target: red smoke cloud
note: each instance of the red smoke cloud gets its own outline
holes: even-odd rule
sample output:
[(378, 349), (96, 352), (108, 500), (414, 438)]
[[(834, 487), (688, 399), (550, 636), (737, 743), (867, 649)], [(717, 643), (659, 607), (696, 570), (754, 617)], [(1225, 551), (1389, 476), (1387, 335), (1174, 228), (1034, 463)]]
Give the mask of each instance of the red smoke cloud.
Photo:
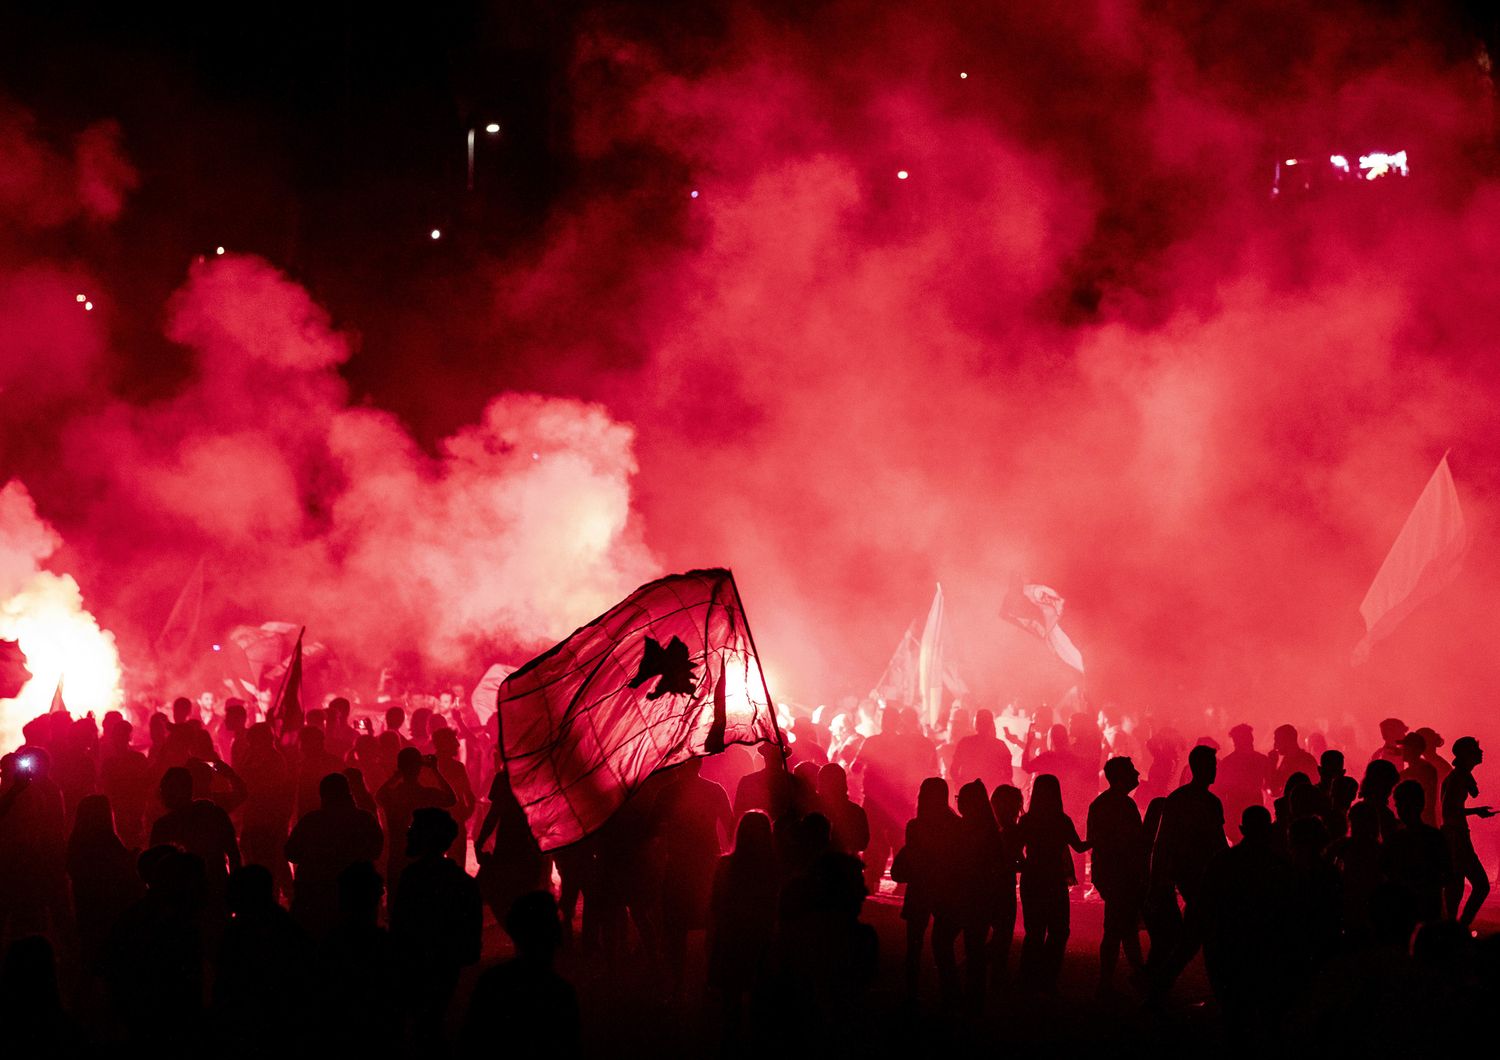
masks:
[[(196, 554), (206, 552), (239, 611), (326, 627), (321, 639), (370, 661), (408, 645), (446, 666), (474, 660), (477, 644), (534, 649), (658, 571), (713, 563), (734, 566), (778, 695), (813, 701), (867, 689), (938, 579), (959, 622), (960, 662), (985, 695), (1056, 695), (1071, 682), (996, 613), (1012, 571), (1057, 587), (1098, 697), (1189, 714), (1208, 703), (1256, 720), (1369, 718), (1400, 709), (1471, 720), (1470, 690), (1493, 678), (1493, 433), (1496, 188), (1485, 167), (1486, 91), (1474, 57), (1426, 47), (1430, 27), (1278, 4), (1208, 16), (1104, 1), (1042, 12), (977, 4), (875, 18), (864, 5), (824, 5), (795, 24), (742, 12), (705, 39), (600, 22), (579, 40), (572, 74), (573, 134), (582, 164), (613, 179), (579, 181), (535, 251), (488, 266), (494, 313), (479, 326), (506, 338), (505, 368), (475, 365), (475, 379), (508, 380), (553, 397), (501, 394), (429, 452), (379, 408), (351, 405), (338, 369), (353, 353), (310, 295), (266, 263), (233, 255), (195, 267), (167, 312), (167, 336), (191, 350), (190, 375), (164, 400), (112, 398), (67, 423), (60, 481), (87, 494), (58, 525), (110, 591), (123, 636), (149, 637)], [(1436, 460), (1448, 446), (1476, 545), (1465, 575), (1359, 672), (1347, 667), (1364, 590)], [(1269, 200), (1275, 160), (1378, 149), (1411, 151), (1412, 179), (1301, 203)], [(421, 392), (421, 362), (403, 374)]]

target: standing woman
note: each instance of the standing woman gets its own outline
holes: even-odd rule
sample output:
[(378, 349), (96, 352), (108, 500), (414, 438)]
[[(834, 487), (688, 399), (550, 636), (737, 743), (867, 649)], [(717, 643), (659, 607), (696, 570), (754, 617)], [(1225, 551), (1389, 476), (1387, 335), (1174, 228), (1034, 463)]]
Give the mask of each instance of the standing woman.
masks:
[(1021, 980), (1048, 993), (1055, 990), (1070, 929), (1069, 888), (1077, 882), (1069, 849), (1082, 854), (1091, 847), (1080, 839), (1072, 821), (1064, 812), (1060, 784), (1055, 774), (1039, 774), (1034, 780), (1029, 811), (1020, 819), (1018, 827), (1023, 853), (1020, 881), (1020, 895), (1025, 933), (1021, 957)]
[(1019, 820), (1024, 804), (1020, 789), (1010, 784), (1001, 784), (994, 789), (989, 799), (1001, 839), (1001, 860), (991, 930), (989, 971), (991, 984), (1003, 984), (1008, 974), (1010, 953), (1013, 946), (1018, 907), (1017, 894), (1017, 879), (1022, 853)]
[(906, 923), (907, 944), (905, 966), (908, 998), (916, 1000), (923, 941), (929, 921), (945, 909), (948, 878), (959, 819), (949, 805), (949, 790), (946, 782), (939, 777), (929, 777), (920, 784), (916, 816), (906, 824), (905, 843), (892, 862), (891, 875), (893, 881), (907, 885), (900, 916)]

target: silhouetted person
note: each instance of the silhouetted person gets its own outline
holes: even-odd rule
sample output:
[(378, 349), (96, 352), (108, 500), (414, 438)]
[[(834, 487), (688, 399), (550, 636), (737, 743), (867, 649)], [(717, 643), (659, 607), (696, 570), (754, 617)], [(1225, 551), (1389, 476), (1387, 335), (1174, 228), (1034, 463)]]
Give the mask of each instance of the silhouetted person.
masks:
[(312, 938), (321, 939), (338, 919), (338, 880), (343, 871), (357, 862), (377, 862), (384, 848), (384, 836), (375, 816), (355, 806), (347, 778), (336, 771), (323, 777), (319, 787), (320, 806), (304, 815), (293, 829), (285, 845), (285, 854), (296, 870), (291, 907), (291, 914)]
[(777, 860), (769, 818), (760, 811), (751, 811), (740, 818), (733, 851), (718, 860), (711, 894), (708, 945), (708, 983), (722, 994), (725, 1039), (737, 1040), (744, 1031), (744, 1002), (760, 987), (767, 972), (777, 918), (779, 883)]
[(1451, 865), (1448, 847), (1441, 833), (1423, 820), (1424, 796), (1422, 785), (1416, 781), (1403, 781), (1396, 787), (1394, 795), (1399, 826), (1394, 834), (1384, 845), (1386, 875), (1392, 882), (1409, 890), (1416, 897), (1419, 920), (1430, 921), (1441, 918), (1443, 911), (1443, 890), (1450, 883)]
[(959, 816), (956, 851), (948, 882), (951, 892), (948, 911), (934, 921), (933, 950), (943, 953), (938, 967), (949, 969), (948, 1000), (951, 1005), (956, 984), (953, 951), (955, 935), (962, 937), (964, 956), (964, 996), (969, 1010), (978, 1011), (984, 1003), (987, 975), (987, 940), (994, 921), (995, 905), (1003, 879), (1010, 875), (1006, 870), (1004, 844), (982, 781), (975, 779), (960, 788), (957, 801)]
[(410, 977), (414, 1032), (418, 1043), (439, 1043), (443, 1020), (462, 968), (480, 959), (482, 906), (478, 884), (446, 855), (458, 826), (444, 809), (425, 807), (413, 810), (404, 848), (408, 860), (391, 905), (390, 924)]
[(1069, 888), (1077, 882), (1070, 850), (1082, 853), (1089, 849), (1089, 844), (1081, 840), (1070, 817), (1065, 813), (1058, 778), (1045, 772), (1034, 779), (1030, 804), (1017, 825), (1023, 852), (1020, 876), (1020, 901), (1025, 932), (1020, 960), (1021, 980), (1028, 985), (1047, 992), (1055, 989), (1070, 931)]
[[(525, 813), (510, 787), (507, 774), (503, 769), (494, 776), (488, 795), (488, 809), (475, 838), (475, 852), (479, 867), (477, 881), (484, 899), (498, 922), (502, 923), (512, 905), (521, 895), (547, 887), (550, 883), (548, 866), (530, 829)], [(570, 866), (576, 864), (584, 871), (592, 862), (592, 851), (584, 844), (577, 844), (556, 854), (565, 890), (570, 882)], [(571, 911), (564, 902), (564, 929), (568, 931)], [(578, 892), (575, 888), (573, 895), (575, 902)]]
[(251, 726), (236, 744), (234, 765), (247, 787), (247, 800), (241, 812), (241, 835), (242, 851), (246, 861), (270, 868), (281, 892), (290, 892), (290, 873), (284, 854), (284, 848), (296, 800), (295, 773), (276, 744), (276, 736), (269, 724), (261, 722)]
[(1330, 852), (1342, 878), (1341, 897), (1341, 917), (1345, 938), (1355, 947), (1362, 945), (1370, 939), (1372, 931), (1370, 903), (1376, 888), (1386, 881), (1384, 857), (1380, 839), (1380, 822), (1375, 807), (1369, 804), (1359, 804), (1350, 808), (1348, 815), (1348, 835), (1334, 842)]
[(106, 719), (103, 728), (100, 755), (100, 791), (109, 798), (114, 811), (116, 827), (122, 843), (131, 850), (137, 850), (146, 843), (145, 819), (151, 800), (151, 773), (145, 755), (131, 747), (132, 725), (117, 715)]
[(1228, 849), (1219, 848), (1198, 880), (1194, 894), (1198, 927), (1202, 932), (1205, 964), (1213, 990), (1223, 1007), (1227, 1027), (1240, 1039), (1277, 1010), (1281, 999), (1281, 969), (1276, 965), (1285, 936), (1291, 887), (1290, 869), (1274, 848), (1270, 815), (1264, 807), (1254, 806), (1244, 810), (1240, 824), (1241, 842)]
[(1395, 834), (1397, 827), (1396, 817), (1390, 805), (1391, 796), (1399, 781), (1399, 773), (1397, 767), (1386, 759), (1377, 757), (1368, 764), (1359, 791), (1360, 801), (1371, 804), (1379, 820), (1382, 841), (1387, 841)]
[(326, 750), (325, 735), (322, 730), (308, 726), (298, 730), (297, 736), (295, 820), (318, 808), (320, 804), (319, 788), (323, 778), (342, 769), (343, 763), (339, 758)]
[(1425, 760), (1426, 740), (1417, 730), (1407, 733), (1400, 743), (1404, 760), (1400, 774), (1403, 781), (1414, 781), (1420, 784), (1424, 793), (1424, 804), (1423, 819), (1427, 824), (1437, 826), (1440, 807), (1440, 796), (1438, 771), (1431, 763)]
[(459, 826), (459, 833), (449, 854), (457, 864), (466, 864), (468, 850), (469, 828), (477, 805), (477, 801), (465, 764), (459, 760), (459, 736), (451, 729), (443, 727), (431, 730), (431, 738), (435, 766), (454, 792), (456, 801), (450, 812)]
[(714, 875), (725, 841), (735, 829), (728, 797), (719, 785), (700, 776), (701, 759), (691, 758), (672, 771), (669, 782), (658, 792), (652, 811), (652, 830), (666, 849), (661, 888), (661, 928), (669, 991), (680, 992), (685, 965), (688, 933), (706, 928)]
[(80, 801), (67, 848), (67, 869), (71, 884), (80, 955), (86, 968), (94, 968), (102, 955), (109, 936), (121, 914), (143, 895), (144, 888), (136, 869), (136, 857), (121, 841), (115, 831), (109, 800), (105, 795), (90, 795)]
[(732, 809), (736, 817), (753, 810), (764, 812), (774, 821), (778, 820), (791, 809), (793, 800), (793, 780), (786, 767), (784, 753), (778, 745), (771, 743), (762, 743), (755, 749), (762, 759), (762, 768), (742, 778), (736, 790)]
[(1176, 905), (1173, 891), (1183, 899), (1182, 923), (1170, 952), (1159, 953), (1153, 939), (1150, 963), (1156, 990), (1167, 990), (1201, 946), (1203, 926), (1201, 912), (1196, 909), (1206, 868), (1226, 846), (1222, 803), (1211, 790), (1218, 768), (1214, 749), (1200, 745), (1191, 751), (1188, 758), (1191, 780), (1168, 796), (1162, 805), (1151, 861), (1151, 886)]
[(1097, 792), (1097, 766), (1080, 757), (1074, 752), (1067, 727), (1057, 723), (1048, 730), (1048, 750), (1032, 754), (1035, 737), (1034, 729), (1028, 732), (1022, 752), (1021, 768), (1034, 776), (1045, 773), (1055, 776), (1058, 780), (1064, 803), (1065, 812), (1086, 813), (1087, 807)]
[[(1447, 887), (1445, 902), (1448, 915), (1466, 927), (1471, 926), (1490, 890), (1488, 875), (1474, 849), (1468, 822), (1470, 815), (1486, 819), (1495, 814), (1489, 806), (1469, 807), (1466, 800), (1478, 796), (1479, 790), (1473, 771), (1483, 760), (1482, 748), (1474, 737), (1464, 736), (1453, 743), (1453, 769), (1442, 786), (1442, 808), (1443, 832), (1448, 845), (1453, 875)], [(1468, 899), (1460, 907), (1465, 881), (1471, 888)]]
[(0, 759), (0, 940), (38, 933), (62, 933), (70, 922), (65, 861), (66, 819), (63, 794), (50, 777), (50, 755), (41, 747), (28, 745)]
[[(427, 808), (446, 810), (456, 805), (457, 799), (451, 787), (435, 766), (435, 758), (425, 757), (416, 747), (403, 747), (397, 755), (395, 770), (375, 794), (384, 818), (385, 832), (392, 839), (388, 845), (386, 879), (399, 881), (407, 863), (406, 846), (399, 838), (408, 834), (415, 810)], [(434, 783), (423, 782), (429, 777)]]
[(353, 863), (341, 872), (336, 882), (340, 917), (320, 946), (317, 963), (320, 982), (314, 991), (318, 1025), (316, 1041), (324, 1054), (357, 1057), (395, 1057), (407, 1055), (402, 1036), (406, 1004), (403, 971), (394, 940), (377, 922), (385, 884), (371, 861)]
[(542, 891), (520, 896), (504, 920), (504, 928), (515, 946), (516, 956), (481, 973), (470, 999), (462, 1035), (467, 1054), (476, 1057), (498, 1049), (505, 1056), (570, 1058), (580, 1055), (579, 1005), (575, 989), (554, 969), (554, 958), (563, 938), (557, 903), (550, 892)]
[(1401, 742), (1409, 730), (1407, 726), (1401, 719), (1387, 718), (1380, 722), (1379, 727), (1382, 743), (1372, 756), (1372, 761), (1380, 760), (1388, 762), (1399, 770), (1405, 761), (1401, 746)]
[(253, 865), (237, 870), (230, 878), (226, 897), (231, 916), (220, 944), (213, 985), (212, 1009), (219, 1034), (227, 1039), (228, 1051), (262, 1053), (303, 1041), (307, 1032), (308, 1005), (313, 985), (311, 941), (275, 899), (273, 875), (265, 867)]
[(192, 776), (185, 767), (171, 767), (163, 775), (159, 788), (160, 800), (166, 812), (154, 822), (151, 831), (151, 846), (173, 845), (197, 857), (203, 866), (207, 900), (213, 905), (222, 904), (229, 875), (241, 868), (241, 854), (233, 823), (223, 809), (207, 799), (194, 798)]
[(961, 786), (975, 780), (982, 780), (988, 790), (1002, 784), (1011, 784), (1013, 780), (1013, 759), (1009, 747), (997, 736), (993, 712), (982, 709), (974, 714), (974, 733), (959, 740), (954, 750), (950, 772), (952, 783)]
[(1302, 773), (1310, 780), (1317, 775), (1318, 763), (1312, 754), (1301, 746), (1298, 730), (1293, 725), (1281, 725), (1273, 732), (1273, 747), (1269, 757), (1269, 768), (1267, 778), (1267, 789), (1275, 795), (1282, 793), (1289, 778), (1295, 773)]
[(1013, 785), (1003, 784), (995, 788), (990, 797), (991, 805), (1001, 840), (1001, 859), (993, 905), (988, 967), (991, 984), (1000, 984), (1006, 981), (1009, 969), (1009, 956), (1013, 946), (1018, 909), (1017, 880), (1023, 853), (1018, 821), (1024, 806), (1021, 790)]
[(1089, 807), (1086, 832), (1092, 851), (1092, 883), (1105, 902), (1103, 929), (1099, 953), (1100, 967), (1099, 992), (1109, 991), (1122, 948), (1132, 969), (1139, 973), (1145, 968), (1139, 937), (1141, 908), (1145, 897), (1148, 868), (1148, 852), (1140, 810), (1131, 795), (1140, 783), (1140, 775), (1129, 757), (1114, 757), (1103, 766), (1108, 789), (1095, 798)]
[(1238, 724), (1228, 731), (1234, 749), (1220, 760), (1215, 788), (1221, 799), (1227, 819), (1238, 821), (1246, 807), (1263, 804), (1271, 767), (1269, 756), (1254, 749), (1254, 730), (1249, 724)]
[(821, 767), (818, 775), (817, 810), (830, 821), (832, 847), (843, 853), (858, 857), (870, 843), (870, 829), (867, 814), (863, 808), (849, 797), (846, 771), (838, 763), (830, 763)]
[(1291, 872), (1286, 921), (1283, 934), (1287, 941), (1282, 961), (1282, 978), (1293, 995), (1303, 992), (1312, 977), (1335, 953), (1340, 937), (1342, 883), (1337, 869), (1327, 854), (1328, 835), (1321, 816), (1307, 815), (1293, 820), (1288, 832)]
[(201, 912), (204, 878), (202, 859), (167, 845), (146, 850), (138, 859), (139, 872), (147, 887), (146, 894), (120, 916), (106, 946), (103, 970), (116, 1013), (133, 1041), (169, 1054), (190, 1044), (200, 1049), (205, 949)]
[(905, 973), (908, 996), (913, 999), (917, 997), (922, 948), (928, 924), (943, 910), (948, 880), (956, 850), (958, 817), (950, 807), (947, 783), (940, 778), (930, 777), (922, 782), (918, 795), (916, 816), (906, 824), (905, 842), (893, 861), (891, 871), (893, 881), (907, 885), (900, 913), (906, 925)]

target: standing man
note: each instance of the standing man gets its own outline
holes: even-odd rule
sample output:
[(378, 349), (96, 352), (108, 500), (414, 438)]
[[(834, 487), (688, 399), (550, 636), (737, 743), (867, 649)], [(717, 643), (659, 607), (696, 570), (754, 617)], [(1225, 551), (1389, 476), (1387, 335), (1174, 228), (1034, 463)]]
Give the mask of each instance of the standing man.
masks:
[(1143, 971), (1144, 963), (1139, 938), (1140, 915), (1147, 882), (1147, 848), (1141, 814), (1131, 794), (1140, 784), (1140, 775), (1129, 757), (1113, 757), (1104, 764), (1104, 775), (1108, 786), (1088, 807), (1086, 840), (1092, 847), (1092, 883), (1105, 902), (1103, 934), (1099, 948), (1100, 974), (1098, 990), (1101, 995), (1109, 992), (1122, 947), (1134, 972)]
[[(1472, 771), (1483, 761), (1483, 751), (1475, 737), (1465, 736), (1456, 740), (1453, 746), (1453, 769), (1442, 785), (1442, 830), (1448, 841), (1452, 859), (1453, 875), (1446, 896), (1446, 913), (1467, 928), (1471, 925), (1490, 890), (1487, 874), (1474, 848), (1468, 822), (1468, 816), (1492, 817), (1495, 811), (1489, 806), (1467, 807), (1467, 799), (1480, 793)], [(1465, 880), (1471, 889), (1467, 902), (1460, 907)]]

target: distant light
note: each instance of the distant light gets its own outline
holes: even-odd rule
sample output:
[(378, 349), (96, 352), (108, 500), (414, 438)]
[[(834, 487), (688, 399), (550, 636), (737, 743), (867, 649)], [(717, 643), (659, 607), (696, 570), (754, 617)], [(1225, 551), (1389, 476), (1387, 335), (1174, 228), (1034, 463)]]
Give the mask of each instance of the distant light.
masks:
[(1294, 166), (1298, 164), (1298, 160), (1294, 158), (1284, 160), (1284, 165), (1289, 166)]
[(898, 179), (903, 180), (908, 179), (909, 175), (908, 171), (904, 170), (898, 170), (896, 175)]
[(535, 451), (531, 453), (531, 457), (533, 461), (539, 461), (539, 453)]
[(442, 234), (440, 229), (435, 228), (430, 231), (430, 238), (435, 241), (440, 239)]
[(76, 295), (76, 302), (81, 304), (87, 301), (87, 297), (81, 293)]
[(490, 134), (498, 134), (501, 130), (501, 126), (497, 123), (492, 123), (485, 125), (485, 131)]
[(1359, 157), (1359, 169), (1365, 172), (1365, 180), (1374, 180), (1394, 171), (1405, 177), (1409, 175), (1407, 152), (1403, 150), (1395, 153), (1375, 152)]
[(85, 301), (84, 305), (85, 311), (91, 311), (94, 307), (92, 301)]
[(959, 76), (962, 79), (967, 79), (969, 75), (965, 72), (960, 72)]
[(224, 255), (226, 251), (224, 246), (221, 245), (216, 247), (215, 251), (216, 255)]
[(1336, 154), (1329, 157), (1330, 164), (1346, 173), (1350, 172), (1350, 164), (1346, 156)]
[(215, 652), (221, 651), (221, 644), (213, 644), (211, 649)]
[(695, 199), (699, 197), (699, 191), (695, 189), (690, 192), (690, 197)]

